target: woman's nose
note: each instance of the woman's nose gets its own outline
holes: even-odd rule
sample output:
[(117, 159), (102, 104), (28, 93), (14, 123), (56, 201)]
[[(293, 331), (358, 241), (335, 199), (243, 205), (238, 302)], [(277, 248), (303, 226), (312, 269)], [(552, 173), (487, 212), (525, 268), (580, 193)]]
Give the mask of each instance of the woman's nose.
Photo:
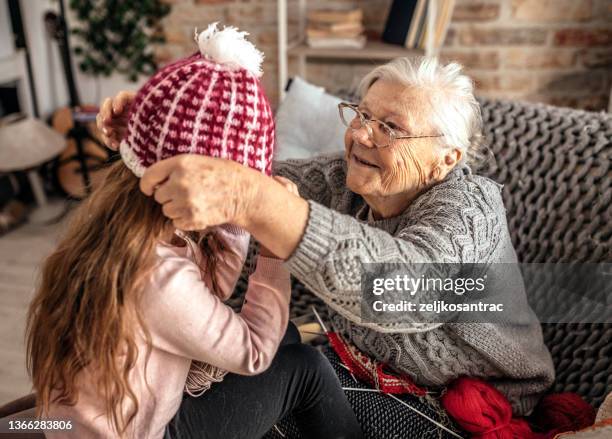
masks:
[(368, 131), (366, 127), (363, 126), (357, 129), (352, 129), (352, 137), (354, 141), (366, 147), (371, 148), (376, 147), (370, 138)]

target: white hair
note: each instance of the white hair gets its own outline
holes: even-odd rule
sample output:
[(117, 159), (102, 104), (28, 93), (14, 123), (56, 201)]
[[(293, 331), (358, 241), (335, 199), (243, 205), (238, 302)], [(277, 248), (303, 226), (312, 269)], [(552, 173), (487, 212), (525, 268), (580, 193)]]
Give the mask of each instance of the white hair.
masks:
[(475, 97), (473, 81), (463, 73), (461, 65), (455, 62), (444, 64), (433, 58), (416, 56), (396, 58), (388, 63), (375, 68), (362, 79), (358, 88), (359, 95), (363, 97), (371, 86), (378, 80), (386, 80), (418, 88), (424, 91), (428, 97), (432, 110), (430, 118), (434, 130), (445, 136), (439, 138), (441, 149), (457, 148), (463, 151), (462, 161), (475, 164), (483, 158), (482, 147), (482, 118), (480, 106)]

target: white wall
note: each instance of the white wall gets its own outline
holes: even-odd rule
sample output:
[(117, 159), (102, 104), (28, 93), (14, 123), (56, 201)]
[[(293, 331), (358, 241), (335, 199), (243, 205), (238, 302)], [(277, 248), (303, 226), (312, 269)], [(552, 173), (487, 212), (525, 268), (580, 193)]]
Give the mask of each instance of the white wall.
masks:
[[(56, 0), (21, 0), (22, 14), (28, 40), (38, 98), (39, 109), (42, 117), (52, 114), (54, 110), (68, 104), (68, 95), (61, 61), (55, 41), (50, 41), (45, 30), (43, 19), (46, 10), (59, 10)], [(137, 90), (147, 78), (141, 77), (138, 83), (133, 83), (119, 75), (99, 79), (83, 74), (78, 68), (78, 61), (73, 54), (73, 68), (81, 101), (84, 104), (99, 104), (102, 98), (113, 95), (122, 90)], [(74, 42), (71, 35), (70, 45), (74, 48)], [(71, 18), (69, 13), (68, 26), (70, 27)], [(64, 0), (68, 9), (69, 0)]]

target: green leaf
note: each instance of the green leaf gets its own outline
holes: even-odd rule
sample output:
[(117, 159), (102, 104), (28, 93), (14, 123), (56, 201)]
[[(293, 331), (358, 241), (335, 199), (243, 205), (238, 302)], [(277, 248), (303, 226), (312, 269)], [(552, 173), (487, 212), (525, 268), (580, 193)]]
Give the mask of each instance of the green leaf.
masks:
[(170, 12), (171, 7), (159, 0), (69, 0), (69, 6), (79, 19), (79, 23), (71, 28), (71, 33), (78, 41), (73, 50), (79, 61), (79, 68), (86, 73), (109, 76), (115, 72), (125, 75), (129, 80), (136, 81), (140, 74), (153, 74), (157, 67), (152, 54), (151, 46), (165, 41), (159, 20)]

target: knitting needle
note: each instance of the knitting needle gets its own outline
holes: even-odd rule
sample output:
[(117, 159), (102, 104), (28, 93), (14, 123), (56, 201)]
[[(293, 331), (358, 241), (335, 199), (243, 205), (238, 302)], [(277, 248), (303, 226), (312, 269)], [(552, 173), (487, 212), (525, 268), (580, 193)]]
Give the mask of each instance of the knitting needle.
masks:
[(320, 316), (319, 315), (314, 306), (311, 306), (312, 310), (318, 322), (326, 334), (328, 331)]
[(354, 375), (351, 371), (349, 367), (340, 362), (337, 362), (335, 363), (347, 370), (348, 372), (351, 376), (355, 383), (358, 383), (358, 381)]
[(300, 331), (301, 333), (310, 334), (322, 336), (326, 336), (326, 334), (322, 332), (319, 332), (311, 331), (302, 330)]
[[(315, 308), (311, 307), (314, 314), (319, 323), (319, 324), (323, 329), (325, 333), (325, 335), (327, 335), (328, 331), (326, 327)], [(353, 379), (356, 383), (358, 382), (356, 378), (347, 366), (346, 366), (340, 362), (339, 364), (347, 370)]]
[(407, 407), (419, 414), (438, 426), (452, 435), (461, 439), (463, 439), (462, 437), (442, 424), (434, 420), (428, 416), (417, 409), (411, 406), (404, 401), (395, 396), (391, 394), (386, 395), (396, 400)]
[(462, 437), (442, 424), (433, 419), (425, 414), (419, 410), (409, 405), (409, 404), (393, 395), (393, 394), (384, 393), (379, 390), (375, 389), (347, 388), (343, 387), (343, 390), (380, 393), (394, 399), (431, 422), (440, 428), (446, 431), (452, 435), (460, 439), (464, 439)]
[(287, 436), (284, 434), (283, 433), (275, 423), (274, 427), (276, 430), (283, 438)]
[[(386, 394), (376, 389), (369, 389), (347, 388), (343, 388), (343, 390), (361, 391), (381, 393), (395, 399), (401, 403), (417, 413), (444, 430), (448, 432), (452, 435), (460, 439), (464, 439), (462, 437), (446, 427), (415, 408), (412, 407), (405, 402), (391, 394)], [(313, 305), (312, 310), (316, 318), (323, 329), (326, 333), (328, 332), (326, 327)], [(353, 376), (354, 380), (356, 378)]]

